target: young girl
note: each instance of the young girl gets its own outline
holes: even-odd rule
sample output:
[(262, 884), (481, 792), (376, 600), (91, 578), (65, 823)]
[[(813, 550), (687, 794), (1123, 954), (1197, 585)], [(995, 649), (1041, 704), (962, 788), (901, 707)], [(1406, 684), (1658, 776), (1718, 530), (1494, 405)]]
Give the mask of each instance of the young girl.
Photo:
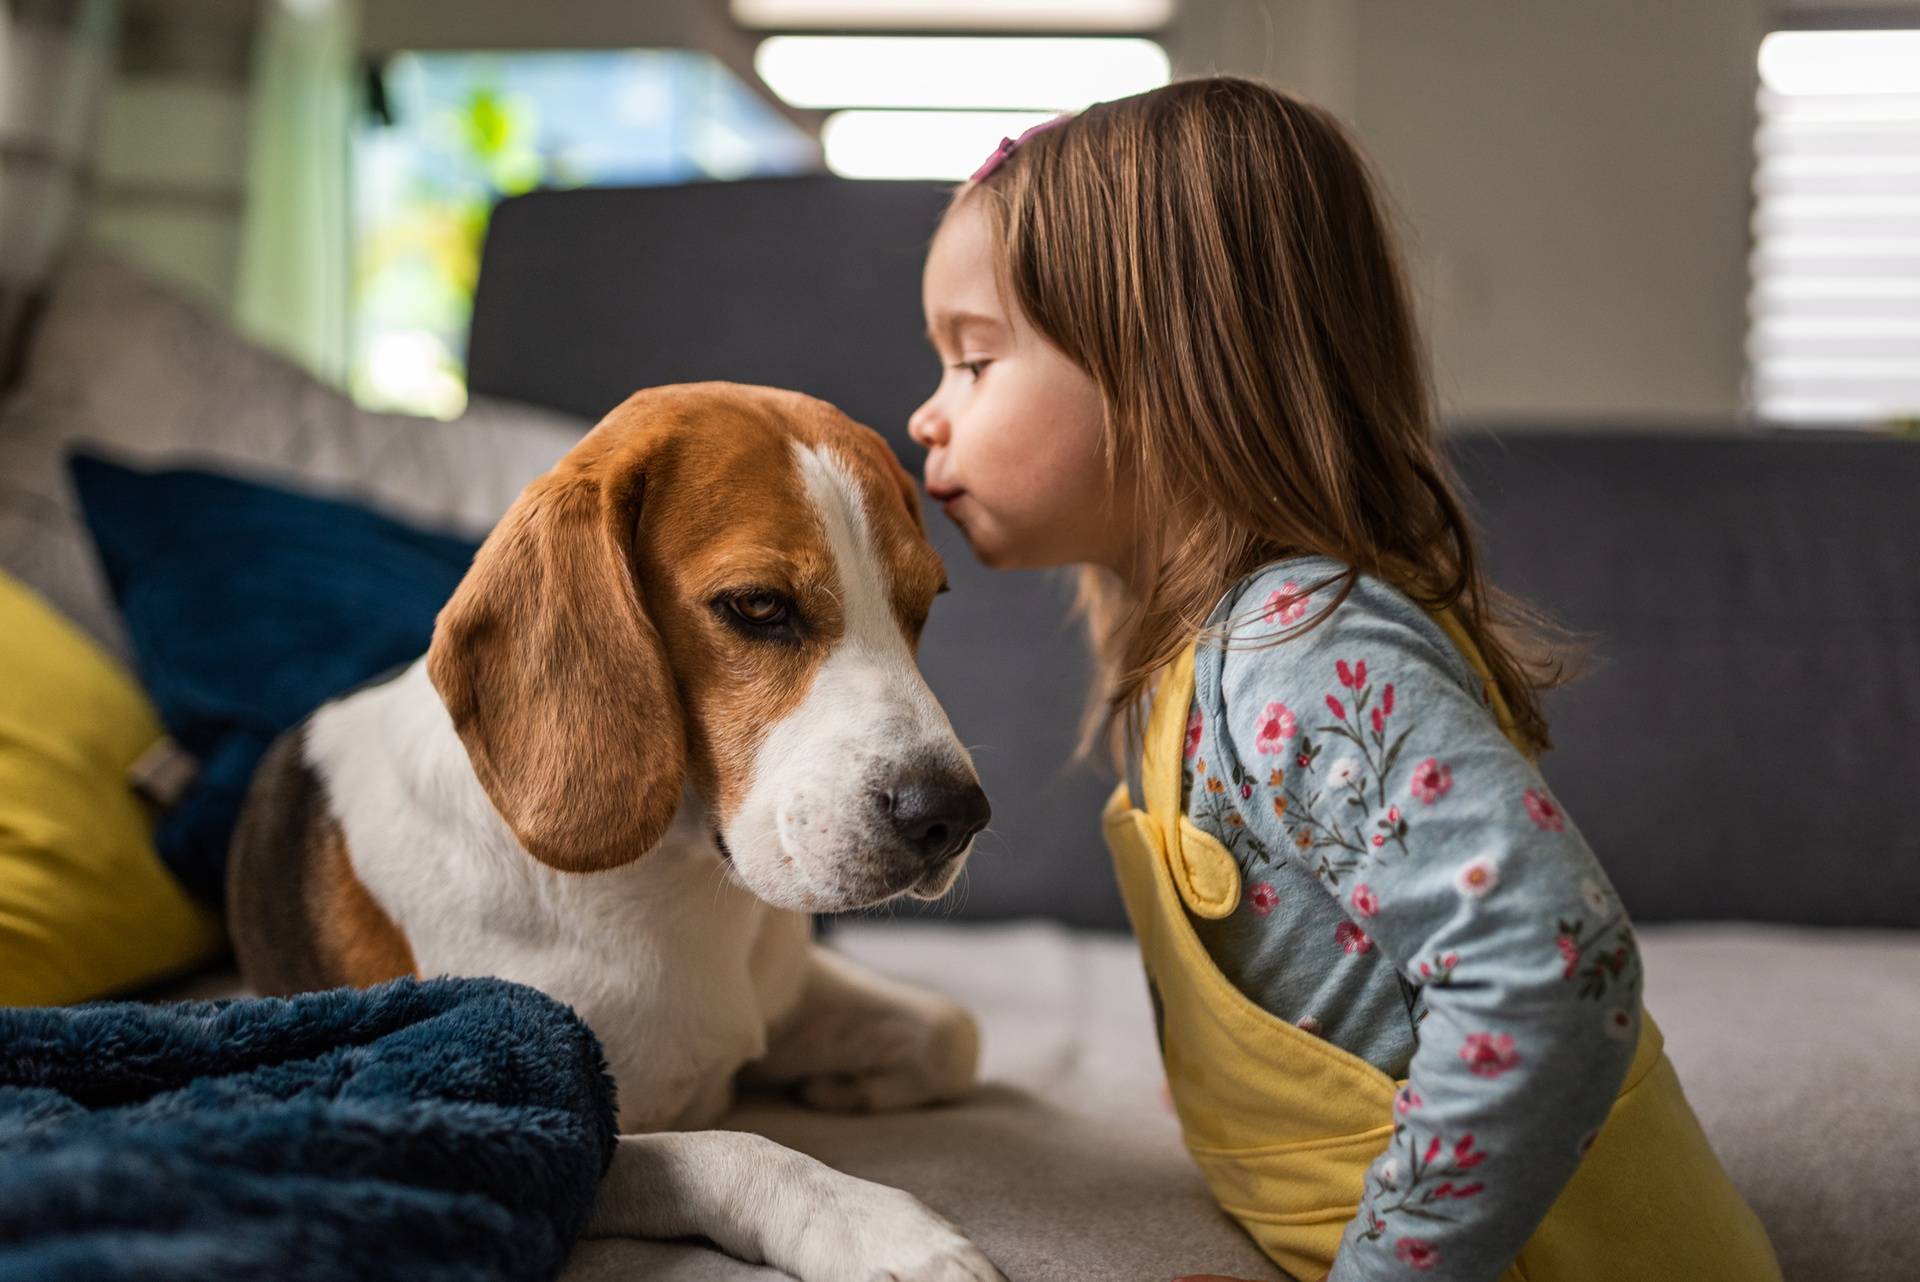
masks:
[(926, 486), (988, 566), (1078, 566), (1100, 674), (1096, 720), (1128, 770), (1103, 819), (1152, 989), (1166, 1071), (1188, 1146), (1219, 1201), (1278, 1264), (1299, 1278), (1763, 1281), (1780, 1276), (1767, 1238), (1712, 1154), (1640, 1002), (1641, 966), (1633, 934), (1607, 877), (1532, 763), (1548, 740), (1538, 692), (1552, 682), (1535, 617), (1485, 584), (1467, 522), (1436, 446), (1421, 348), (1383, 216), (1361, 159), (1328, 114), (1254, 82), (1217, 77), (1099, 105), (1004, 144), (955, 196), (928, 255), (923, 304), (946, 373), (909, 425), (927, 451)]

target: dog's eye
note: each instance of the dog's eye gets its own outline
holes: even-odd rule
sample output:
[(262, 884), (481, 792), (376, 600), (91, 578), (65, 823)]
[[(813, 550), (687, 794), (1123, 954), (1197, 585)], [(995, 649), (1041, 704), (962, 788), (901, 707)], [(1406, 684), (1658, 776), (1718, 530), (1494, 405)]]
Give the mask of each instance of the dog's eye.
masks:
[(755, 592), (728, 597), (726, 607), (741, 621), (760, 628), (776, 628), (790, 621), (792, 608), (784, 597), (772, 592)]

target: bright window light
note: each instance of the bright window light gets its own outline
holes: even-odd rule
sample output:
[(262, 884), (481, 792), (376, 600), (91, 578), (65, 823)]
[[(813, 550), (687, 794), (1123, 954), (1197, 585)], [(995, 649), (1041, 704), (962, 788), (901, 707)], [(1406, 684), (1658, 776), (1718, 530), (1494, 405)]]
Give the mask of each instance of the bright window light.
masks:
[(838, 36), (776, 36), (763, 41), (755, 55), (755, 70), (772, 90), (789, 103), (802, 108), (921, 108), (1064, 111), (1141, 92), (1166, 84), (1171, 70), (1165, 51), (1154, 41), (1135, 38), (1093, 37), (1046, 38)]
[(855, 178), (962, 180), (978, 168), (1003, 137), (1015, 137), (1032, 125), (1051, 118), (1050, 112), (853, 111), (836, 112), (825, 121), (821, 137), (826, 163), (833, 172)]
[(1766, 88), (1780, 94), (1805, 95), (1920, 94), (1920, 30), (1869, 30), (1865, 31), (1784, 31), (1771, 33), (1762, 42), (1759, 55), (1759, 74)]
[(1862, 424), (1920, 419), (1920, 30), (1786, 31), (1768, 34), (1759, 51), (1760, 80), (1747, 346), (1750, 402), (1757, 416), (1775, 421)]
[(767, 29), (805, 29), (1129, 31), (1147, 31), (1165, 26), (1172, 18), (1173, 0), (732, 0), (732, 16), (744, 27)]

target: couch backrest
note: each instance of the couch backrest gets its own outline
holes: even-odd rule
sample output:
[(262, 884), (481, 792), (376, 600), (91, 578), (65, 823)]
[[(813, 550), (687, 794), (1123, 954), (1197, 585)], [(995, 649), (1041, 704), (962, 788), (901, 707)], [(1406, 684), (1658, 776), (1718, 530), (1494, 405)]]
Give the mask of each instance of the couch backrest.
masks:
[[(1825, 436), (1514, 432), (1457, 434), (1450, 443), (1485, 529), (1491, 569), (1499, 582), (1596, 635), (1599, 671), (1548, 700), (1559, 748), (1545, 760), (1546, 775), (1642, 920), (1706, 918), (1920, 926), (1920, 444)], [(473, 389), (596, 417), (639, 386), (714, 377), (795, 387), (833, 401), (886, 435), (917, 472), (904, 422), (938, 376), (919, 310), (919, 265), (945, 193), (936, 185), (799, 178), (676, 187), (539, 193), (503, 203), (491, 223), (469, 349)], [(951, 917), (1049, 915), (1078, 924), (1124, 926), (1094, 818), (1108, 784), (1093, 769), (1067, 765), (1088, 674), (1062, 576), (983, 572), (937, 513), (929, 521), (957, 590), (936, 609), (922, 664), (976, 758), (995, 807), (995, 823)]]
[(1788, 922), (1920, 926), (1920, 442), (1785, 431), (1723, 436), (1605, 432), (1457, 437), (1454, 452), (1482, 521), (1492, 576), (1592, 636), (1598, 668), (1548, 699), (1557, 747), (1542, 764), (1557, 793), (1614, 875), (1630, 908), (1645, 919), (1735, 917)]

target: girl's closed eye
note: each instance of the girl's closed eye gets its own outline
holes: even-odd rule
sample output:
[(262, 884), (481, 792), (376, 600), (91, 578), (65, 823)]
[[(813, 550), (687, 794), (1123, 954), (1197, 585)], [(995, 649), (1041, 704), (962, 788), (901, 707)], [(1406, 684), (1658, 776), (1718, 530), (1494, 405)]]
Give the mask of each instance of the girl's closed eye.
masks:
[(975, 360), (956, 362), (951, 368), (966, 372), (976, 381), (981, 375), (986, 367), (993, 362), (989, 359), (979, 359)]

